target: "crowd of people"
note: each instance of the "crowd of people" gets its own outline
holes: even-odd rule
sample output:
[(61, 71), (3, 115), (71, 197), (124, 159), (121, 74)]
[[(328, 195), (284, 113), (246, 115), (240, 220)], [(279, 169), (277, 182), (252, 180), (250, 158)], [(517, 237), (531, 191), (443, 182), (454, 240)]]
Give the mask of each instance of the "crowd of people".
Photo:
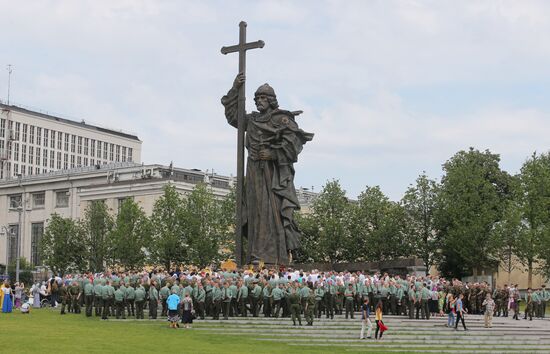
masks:
[[(544, 285), (538, 290), (529, 289), (522, 299), (517, 285), (492, 288), (486, 283), (469, 283), (432, 276), (404, 276), (375, 273), (370, 275), (363, 272), (331, 272), (265, 269), (261, 270), (205, 271), (158, 271), (89, 273), (54, 277), (41, 284), (33, 284), (31, 291), (34, 307), (40, 307), (40, 298), (47, 297), (52, 307), (60, 304), (62, 315), (68, 312), (80, 313), (84, 307), (85, 316), (99, 316), (103, 319), (134, 317), (138, 319), (144, 319), (144, 309), (148, 308), (149, 318), (156, 319), (159, 307), (161, 316), (169, 318), (171, 327), (178, 328), (180, 320), (188, 327), (195, 318), (227, 319), (235, 316), (290, 317), (294, 325), (302, 325), (302, 315), (307, 325), (312, 325), (315, 318), (326, 317), (332, 319), (338, 314), (353, 319), (356, 312), (360, 312), (364, 322), (371, 311), (376, 313), (376, 324), (385, 315), (407, 316), (411, 319), (428, 319), (432, 316), (448, 316), (448, 326), (456, 329), (461, 322), (465, 330), (464, 314), (485, 314), (487, 328), (491, 326), (492, 316), (504, 316), (519, 320), (519, 302), (525, 301), (524, 319), (543, 318), (550, 293)], [(15, 307), (19, 307), (25, 294), (24, 284), (16, 284), (12, 289), (6, 281), (3, 287), (3, 311), (6, 300), (13, 301)]]

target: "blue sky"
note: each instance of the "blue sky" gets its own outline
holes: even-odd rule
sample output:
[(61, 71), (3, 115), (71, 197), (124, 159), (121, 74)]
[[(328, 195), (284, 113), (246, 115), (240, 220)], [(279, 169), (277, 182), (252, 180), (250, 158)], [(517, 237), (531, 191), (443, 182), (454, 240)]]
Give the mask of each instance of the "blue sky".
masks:
[[(227, 91), (237, 70), (237, 55), (221, 56), (220, 47), (238, 42), (238, 21), (248, 21), (248, 40), (265, 40), (265, 48), (248, 53), (247, 107), (252, 110), (252, 95), (256, 87), (268, 81), (276, 90), (282, 109), (304, 110), (298, 121), (304, 130), (316, 133), (314, 140), (306, 145), (297, 165), (296, 185), (318, 189), (328, 180), (337, 178), (353, 198), (368, 185), (379, 185), (391, 199), (399, 200), (409, 184), (424, 170), (433, 178), (441, 178), (441, 164), (459, 150), (472, 146), (501, 154), (503, 168), (514, 174), (533, 151), (547, 151), (550, 133), (550, 24), (550, 2), (544, 1), (233, 1), (24, 1), (0, 1), (2, 11), (0, 65), (14, 64), (11, 102), (134, 132), (143, 140), (143, 162), (169, 164), (173, 159), (175, 166), (215, 170), (222, 174), (235, 174), (236, 132), (225, 123), (220, 97)], [(7, 71), (0, 71), (0, 97), (6, 99)]]

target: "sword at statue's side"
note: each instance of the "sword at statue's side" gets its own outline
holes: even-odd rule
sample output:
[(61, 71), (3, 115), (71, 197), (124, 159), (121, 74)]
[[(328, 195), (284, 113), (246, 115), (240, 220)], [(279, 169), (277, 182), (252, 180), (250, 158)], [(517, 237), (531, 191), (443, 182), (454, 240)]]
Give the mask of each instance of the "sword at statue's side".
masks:
[[(237, 180), (236, 201), (237, 205), (235, 245), (236, 261), (239, 267), (243, 265), (243, 254), (242, 245), (243, 229), (242, 216), (244, 181), (244, 142), (245, 96), (245, 83), (244, 80), (239, 88), (237, 108), (238, 127), (237, 158)], [(261, 41), (246, 43), (246, 22), (242, 21), (239, 24), (239, 45), (225, 46), (221, 48), (221, 53), (225, 55), (230, 53), (239, 52), (239, 73), (245, 76), (246, 68), (246, 51), (252, 49), (264, 47), (265, 43)]]

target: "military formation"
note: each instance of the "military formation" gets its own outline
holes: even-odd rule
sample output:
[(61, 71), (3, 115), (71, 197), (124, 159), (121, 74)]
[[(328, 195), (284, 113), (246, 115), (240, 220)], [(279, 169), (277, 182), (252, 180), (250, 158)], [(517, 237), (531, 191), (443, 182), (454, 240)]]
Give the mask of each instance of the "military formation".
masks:
[[(510, 309), (519, 309), (519, 301), (526, 301), (525, 318), (543, 318), (550, 294), (544, 286), (534, 291), (529, 290), (522, 300), (516, 285), (492, 288), (486, 283), (464, 283), (456, 279), (449, 281), (439, 277), (391, 276), (386, 273), (369, 275), (362, 272), (322, 272), (278, 271), (266, 269), (261, 271), (248, 270), (212, 272), (208, 271), (158, 272), (127, 272), (68, 276), (60, 283), (58, 291), (61, 302), (61, 314), (68, 312), (81, 313), (83, 307), (86, 316), (99, 316), (104, 320), (111, 318), (124, 319), (128, 317), (144, 320), (144, 309), (148, 309), (148, 318), (156, 319), (159, 308), (161, 317), (167, 316), (166, 300), (173, 292), (183, 299), (188, 293), (193, 301), (194, 316), (198, 319), (211, 318), (215, 320), (225, 320), (231, 317), (260, 316), (278, 318), (291, 318), (294, 325), (302, 325), (302, 316), (306, 325), (312, 325), (315, 318), (333, 318), (337, 314), (352, 319), (367, 297), (372, 308), (381, 302), (384, 314), (407, 316), (412, 319), (427, 319), (435, 315), (443, 315), (447, 294), (451, 293), (456, 297), (463, 293), (464, 308), (471, 314), (482, 314), (484, 310), (483, 302), (489, 293), (495, 301), (494, 316), (508, 316)], [(519, 318), (514, 310), (514, 318)]]

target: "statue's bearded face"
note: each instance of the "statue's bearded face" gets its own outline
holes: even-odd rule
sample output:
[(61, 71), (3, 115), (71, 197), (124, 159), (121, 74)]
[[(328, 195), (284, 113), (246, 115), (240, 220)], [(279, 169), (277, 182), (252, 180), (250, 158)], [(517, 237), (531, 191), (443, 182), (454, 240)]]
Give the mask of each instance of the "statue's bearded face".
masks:
[(255, 103), (257, 108), (260, 113), (263, 113), (267, 111), (270, 106), (268, 96), (264, 95), (257, 95), (255, 98)]

